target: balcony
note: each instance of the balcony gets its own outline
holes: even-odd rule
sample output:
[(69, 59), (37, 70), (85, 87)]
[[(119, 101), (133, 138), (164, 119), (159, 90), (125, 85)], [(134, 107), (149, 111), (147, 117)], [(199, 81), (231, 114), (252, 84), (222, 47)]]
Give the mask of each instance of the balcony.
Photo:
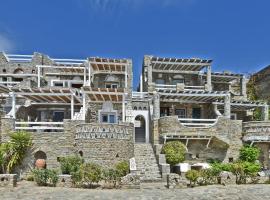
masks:
[(255, 142), (270, 142), (270, 121), (252, 121), (250, 122), (244, 122), (243, 125), (243, 133), (244, 135), (243, 140), (246, 142), (251, 142), (252, 145)]
[(15, 130), (22, 130), (34, 132), (63, 132), (64, 130), (64, 122), (20, 122), (16, 121), (15, 124)]
[(155, 84), (155, 88), (156, 90), (161, 92), (166, 91), (205, 91), (205, 86), (190, 86), (183, 84), (179, 83), (181, 84), (174, 85), (160, 84)]
[(178, 118), (179, 121), (183, 126), (187, 127), (196, 128), (208, 128), (212, 127), (216, 123), (218, 119), (202, 119), (186, 118)]

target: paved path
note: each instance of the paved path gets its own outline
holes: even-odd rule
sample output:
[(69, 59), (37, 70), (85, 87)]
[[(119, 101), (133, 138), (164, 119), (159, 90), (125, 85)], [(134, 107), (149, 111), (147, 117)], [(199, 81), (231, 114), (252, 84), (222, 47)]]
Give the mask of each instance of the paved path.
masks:
[(196, 199), (205, 200), (209, 200), (213, 199), (218, 200), (224, 199), (229, 200), (266, 200), (270, 199), (270, 185), (246, 185), (218, 186), (205, 186), (193, 188), (179, 189), (171, 190), (173, 189), (157, 189), (149, 187), (150, 189), (131, 190), (111, 189), (113, 190), (91, 189), (86, 189), (64, 188), (37, 187), (31, 182), (20, 182), (17, 188), (0, 188), (0, 200), (11, 199), (47, 200), (52, 199), (62, 200), (60, 199), (72, 199), (77, 200), (81, 199), (86, 200), (91, 199), (118, 199), (116, 200), (125, 199), (135, 199), (140, 200), (149, 199), (156, 200), (161, 199), (198, 200)]

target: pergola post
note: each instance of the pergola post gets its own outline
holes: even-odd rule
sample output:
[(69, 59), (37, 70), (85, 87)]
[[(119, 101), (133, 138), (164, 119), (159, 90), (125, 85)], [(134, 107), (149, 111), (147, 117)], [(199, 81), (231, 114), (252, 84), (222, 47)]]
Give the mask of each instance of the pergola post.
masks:
[(74, 115), (74, 94), (72, 94), (71, 97), (71, 118), (73, 121)]
[(87, 94), (83, 93), (83, 118), (85, 121), (86, 109), (86, 95)]
[(89, 61), (88, 75), (88, 86), (91, 86), (91, 64)]
[(246, 80), (244, 76), (241, 78), (241, 95), (245, 97), (247, 97), (246, 81)]
[(155, 92), (154, 94), (153, 101), (154, 101), (153, 104), (154, 109), (153, 112), (154, 119), (159, 119), (160, 117), (160, 99), (159, 94)]
[(230, 94), (229, 94), (225, 96), (224, 99), (224, 117), (229, 118), (230, 120), (231, 115), (231, 111), (230, 98)]
[(142, 73), (140, 76), (140, 92), (143, 92), (143, 82)]
[(208, 91), (212, 91), (211, 75), (211, 66), (207, 66), (207, 77), (206, 90)]
[(40, 66), (37, 65), (38, 71), (38, 87), (42, 86), (41, 85), (40, 72)]
[(86, 66), (84, 69), (84, 84), (82, 85), (86, 86)]
[(126, 115), (125, 111), (126, 113), (125, 104), (125, 94), (123, 94), (122, 97), (122, 122), (125, 122), (125, 113)]
[(14, 92), (11, 93), (12, 99), (12, 116), (15, 120), (16, 118), (16, 96)]
[(268, 104), (265, 104), (262, 108), (262, 120), (264, 121), (268, 121), (269, 119), (269, 108)]

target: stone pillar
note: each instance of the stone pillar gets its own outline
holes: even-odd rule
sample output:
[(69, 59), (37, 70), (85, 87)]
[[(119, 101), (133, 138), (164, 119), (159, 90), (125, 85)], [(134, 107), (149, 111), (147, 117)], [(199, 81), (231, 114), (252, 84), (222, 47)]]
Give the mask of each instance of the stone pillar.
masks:
[(224, 99), (224, 117), (229, 118), (230, 120), (231, 112), (230, 98), (230, 94), (229, 94), (225, 96)]
[(246, 98), (247, 98), (247, 93), (246, 84), (246, 80), (244, 76), (243, 76), (240, 81), (241, 83), (241, 95)]
[[(148, 68), (147, 69), (147, 79), (148, 87), (150, 86), (151, 88), (153, 84), (152, 74), (152, 70), (151, 59), (153, 57), (149, 56), (145, 56), (144, 59), (144, 67)], [(149, 87), (148, 89), (147, 87), (148, 91), (149, 91)]]
[(143, 92), (143, 82), (142, 73), (140, 76), (140, 92)]
[(261, 149), (260, 159), (259, 157), (261, 164), (262, 164), (264, 169), (269, 169), (269, 144), (265, 143), (257, 143), (256, 146), (259, 147), (260, 151)]
[(268, 121), (269, 119), (269, 107), (266, 103), (265, 106), (262, 107), (262, 120), (264, 121)]
[(206, 90), (208, 91), (212, 91), (211, 75), (211, 66), (207, 66), (207, 77)]
[(9, 141), (9, 133), (14, 131), (15, 129), (15, 119), (11, 118), (1, 118), (1, 142), (5, 142)]
[(12, 116), (15, 120), (16, 118), (16, 96), (14, 92), (11, 93), (12, 99)]
[(153, 102), (153, 118), (155, 119), (159, 119), (160, 117), (160, 101), (159, 94), (155, 92), (154, 91)]

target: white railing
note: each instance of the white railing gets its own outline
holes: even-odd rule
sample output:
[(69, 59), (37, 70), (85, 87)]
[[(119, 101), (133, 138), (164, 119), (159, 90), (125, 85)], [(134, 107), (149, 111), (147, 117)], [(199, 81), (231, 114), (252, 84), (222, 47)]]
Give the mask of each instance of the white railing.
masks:
[(132, 98), (135, 99), (140, 99), (141, 98), (142, 99), (149, 98), (149, 96), (148, 92), (132, 92)]
[[(174, 91), (178, 88), (177, 87), (176, 85), (157, 84), (155, 84), (155, 88), (158, 90), (170, 90)], [(201, 91), (204, 91), (205, 87), (203, 86), (190, 86), (184, 85), (184, 90), (188, 91), (192, 91), (194, 90), (199, 91), (197, 90)]]
[(160, 84), (155, 84), (155, 88), (158, 90), (176, 90), (176, 85), (172, 85)]
[(202, 128), (208, 128), (214, 125), (217, 121), (217, 119), (202, 119), (186, 118), (178, 118), (179, 122), (183, 125), (187, 127)]
[(33, 55), (24, 55), (10, 54), (6, 54), (6, 55), (8, 59), (8, 61), (19, 62), (31, 62)]
[(55, 58), (57, 59), (52, 58), (53, 61), (58, 64), (71, 65), (75, 65), (73, 64), (78, 65), (80, 65), (87, 61), (88, 60), (78, 59), (59, 59)]
[(21, 83), (17, 81), (0, 81), (0, 84), (8, 86), (6, 85), (15, 85)]
[(36, 131), (44, 132), (48, 131), (53, 132), (55, 131), (60, 132), (64, 131), (63, 122), (15, 122), (15, 130), (19, 130)]

